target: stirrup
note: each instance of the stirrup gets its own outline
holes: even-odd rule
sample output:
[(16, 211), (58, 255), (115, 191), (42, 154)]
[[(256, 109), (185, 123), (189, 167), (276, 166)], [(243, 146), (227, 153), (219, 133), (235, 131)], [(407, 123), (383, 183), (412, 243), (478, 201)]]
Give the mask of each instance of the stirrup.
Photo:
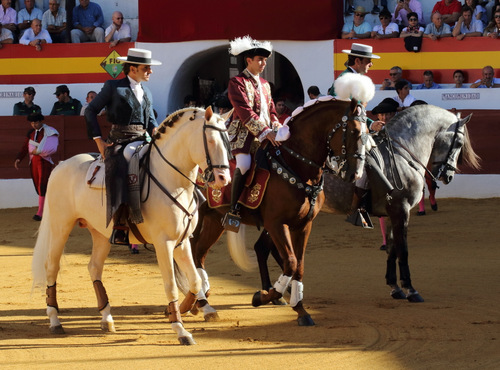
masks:
[(358, 209), (352, 213), (347, 217), (346, 221), (351, 223), (356, 226), (363, 226), (361, 227), (366, 228), (370, 229), (373, 228), (373, 224), (371, 220), (367, 211), (363, 209)]
[(130, 245), (128, 234), (129, 233), (129, 229), (127, 226), (123, 225), (115, 225), (112, 232), (111, 236), (109, 240), (111, 244), (120, 245)]
[(234, 213), (230, 212), (226, 213), (223, 219), (222, 220), (222, 224), (225, 229), (225, 230), (230, 231), (237, 233), (239, 232), (239, 230), (241, 222), (241, 217), (238, 213)]

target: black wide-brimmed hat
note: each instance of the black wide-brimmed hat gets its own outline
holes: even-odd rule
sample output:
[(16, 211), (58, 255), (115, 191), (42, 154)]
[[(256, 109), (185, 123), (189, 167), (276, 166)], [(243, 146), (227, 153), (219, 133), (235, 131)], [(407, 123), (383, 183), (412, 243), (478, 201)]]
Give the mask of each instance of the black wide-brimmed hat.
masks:
[(399, 106), (398, 102), (391, 98), (386, 98), (381, 102), (376, 106), (376, 107), (371, 110), (372, 114), (392, 113), (397, 112), (397, 109)]
[(235, 56), (243, 54), (251, 57), (258, 56), (269, 57), (272, 52), (272, 44), (268, 41), (261, 42), (253, 39), (248, 35), (236, 38), (230, 42), (229, 53)]
[(133, 48), (129, 48), (128, 52), (126, 57), (118, 57), (117, 59), (122, 62), (127, 63), (146, 65), (161, 65), (162, 62), (152, 59), (152, 55), (151, 51), (143, 49)]

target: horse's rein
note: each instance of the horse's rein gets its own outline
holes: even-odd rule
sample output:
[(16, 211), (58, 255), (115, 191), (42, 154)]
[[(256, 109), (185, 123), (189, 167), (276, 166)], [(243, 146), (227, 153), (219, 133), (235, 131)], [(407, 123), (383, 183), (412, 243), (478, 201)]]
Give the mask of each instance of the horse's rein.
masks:
[[(391, 158), (393, 158), (394, 154), (394, 149), (391, 142), (395, 142), (397, 144), (408, 153), (413, 160), (418, 163), (431, 178), (434, 182), (437, 182), (437, 179), (427, 167), (427, 166), (422, 163), (412, 152), (412, 151), (399, 141), (395, 139), (392, 138), (387, 130), (384, 130), (386, 135), (390, 150), (392, 155)], [(410, 166), (415, 168), (415, 167), (411, 161), (407, 160), (407, 161)], [(397, 166), (395, 165), (396, 170), (397, 170)], [(402, 188), (400, 189), (397, 190), (402, 190)]]

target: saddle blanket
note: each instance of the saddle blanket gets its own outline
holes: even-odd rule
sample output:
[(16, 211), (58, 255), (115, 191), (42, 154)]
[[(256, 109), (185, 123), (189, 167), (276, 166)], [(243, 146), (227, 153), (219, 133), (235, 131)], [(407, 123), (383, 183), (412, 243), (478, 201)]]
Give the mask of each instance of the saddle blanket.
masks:
[[(251, 209), (255, 209), (259, 207), (262, 201), (268, 182), (270, 175), (268, 170), (260, 168), (256, 168), (255, 162), (252, 162), (252, 166), (248, 173), (244, 189), (240, 197), (238, 202), (244, 206)], [(231, 191), (231, 183), (229, 185), (221, 189), (213, 189), (208, 186), (206, 197), (210, 208), (216, 208), (230, 205)], [(230, 171), (232, 175), (236, 166), (237, 165), (234, 159), (230, 161)]]

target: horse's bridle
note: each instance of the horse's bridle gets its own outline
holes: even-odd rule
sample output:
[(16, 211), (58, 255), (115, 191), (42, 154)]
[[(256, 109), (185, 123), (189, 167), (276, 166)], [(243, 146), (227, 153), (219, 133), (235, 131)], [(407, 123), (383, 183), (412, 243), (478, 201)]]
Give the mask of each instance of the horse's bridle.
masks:
[(206, 159), (207, 167), (203, 173), (203, 177), (204, 181), (208, 183), (214, 181), (214, 168), (229, 169), (229, 165), (220, 164), (215, 166), (212, 162), (208, 148), (208, 144), (206, 136), (206, 130), (211, 129), (219, 131), (227, 153), (228, 155), (228, 159), (229, 161), (232, 157), (229, 141), (227, 135), (223, 134), (228, 131), (227, 129), (223, 129), (216, 126), (207, 124), (205, 119), (203, 127), (203, 140)]
[(443, 173), (444, 172), (450, 170), (456, 173), (457, 169), (457, 168), (450, 164), (451, 156), (456, 144), (459, 131), (459, 126), (460, 121), (458, 121), (454, 124), (456, 124), (455, 130), (452, 142), (449, 149), (446, 157), (444, 161), (436, 162), (434, 162), (431, 164), (436, 165), (442, 164), (441, 165), (436, 176), (439, 179)]
[[(196, 191), (192, 194), (196, 200), (196, 206), (193, 212), (189, 212), (160, 182), (151, 172), (148, 163), (144, 167), (148, 176), (158, 187), (164, 194), (168, 196), (177, 207), (186, 214), (188, 221), (183, 235), (176, 247), (181, 245), (186, 236), (192, 219), (198, 210), (199, 209), (200, 201), (199, 197)], [(206, 137), (206, 129), (213, 129), (219, 131), (224, 145), (230, 154), (228, 137), (223, 134), (226, 130), (213, 125), (208, 125), (204, 119), (203, 130), (203, 135), (204, 147), (207, 164), (208, 165), (203, 175), (206, 180), (206, 176), (214, 180), (213, 168), (229, 168), (229, 165), (213, 165), (211, 160)], [(154, 139), (150, 148), (154, 147), (157, 151), (161, 159), (196, 187), (198, 187), (198, 185), (182, 172), (163, 155), (156, 143)], [(151, 148), (148, 153), (148, 162), (150, 158)], [(148, 191), (148, 195), (142, 202), (146, 201), (149, 195), (149, 189)]]

